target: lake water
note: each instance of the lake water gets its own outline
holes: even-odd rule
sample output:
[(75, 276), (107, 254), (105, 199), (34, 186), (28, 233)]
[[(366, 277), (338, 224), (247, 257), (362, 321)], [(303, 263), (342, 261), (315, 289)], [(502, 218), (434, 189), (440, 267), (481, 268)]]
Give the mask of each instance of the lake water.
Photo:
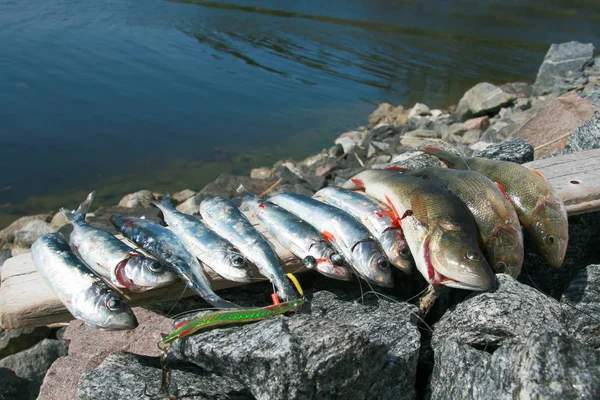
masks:
[(600, 44), (600, 1), (516, 1), (272, 0), (240, 1), (86, 0), (0, 0), (0, 228), (20, 215), (47, 212), (62, 205), (74, 206), (92, 189), (98, 190), (99, 204), (116, 203), (123, 194), (144, 188), (175, 191), (185, 188), (197, 190), (223, 172), (248, 173), (249, 169), (286, 157), (300, 158), (329, 146), (337, 135), (364, 123), (377, 102), (385, 101), (410, 106), (418, 101), (438, 108), (457, 102), (464, 91), (481, 80), (499, 83), (518, 80), (532, 82), (549, 44), (572, 40)]

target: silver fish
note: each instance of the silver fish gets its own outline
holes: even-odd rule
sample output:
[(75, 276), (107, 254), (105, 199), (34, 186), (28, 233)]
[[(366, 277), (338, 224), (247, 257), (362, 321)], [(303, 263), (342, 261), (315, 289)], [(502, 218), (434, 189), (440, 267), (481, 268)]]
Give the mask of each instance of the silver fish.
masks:
[(179, 279), (176, 273), (156, 260), (147, 257), (135, 250), (104, 230), (95, 227), (85, 222), (85, 216), (96, 194), (92, 191), (75, 212), (62, 208), (61, 211), (71, 223), (73, 227), (69, 242), (72, 248), (78, 255), (90, 268), (110, 282), (113, 286), (130, 290), (134, 292), (141, 292), (154, 288), (165, 286), (178, 281)]
[(247, 196), (243, 199), (242, 206), (247, 207), (268, 231), (287, 249), (302, 260), (304, 265), (310, 269), (314, 269), (331, 278), (342, 280), (351, 280), (352, 276), (349, 269), (341, 265), (335, 265), (343, 262), (343, 258), (332, 249), (326, 242), (323, 236), (310, 225), (295, 215), (269, 201), (253, 196)]
[(359, 193), (338, 187), (331, 186), (323, 188), (316, 193), (313, 197), (324, 201), (329, 204), (346, 212), (356, 219), (360, 221), (380, 243), (384, 252), (392, 264), (404, 272), (411, 272), (413, 265), (413, 260), (399, 221), (389, 207), (378, 201)]
[(303, 195), (292, 193), (283, 193), (271, 197), (270, 201), (291, 212), (307, 222), (320, 231), (327, 240), (340, 253), (359, 276), (380, 286), (393, 287), (393, 281), (389, 264), (376, 240), (363, 225), (342, 210)]
[(166, 228), (147, 220), (139, 218), (113, 215), (110, 219), (114, 226), (126, 236), (161, 262), (174, 268), (183, 280), (187, 282), (189, 287), (197, 293), (207, 302), (217, 308), (239, 308), (239, 306), (221, 298), (213, 291), (201, 264), (186, 248), (179, 238), (172, 232)]
[(286, 277), (285, 272), (281, 266), (277, 256), (266, 240), (252, 225), (231, 201), (218, 197), (204, 199), (200, 205), (200, 212), (206, 224), (221, 236), (226, 238), (244, 254), (248, 260), (255, 264), (262, 275), (271, 280), (277, 289), (279, 295), (285, 302), (297, 297), (294, 289)]
[(76, 318), (82, 320), (90, 326), (111, 330), (134, 329), (138, 324), (136, 318), (128, 304), (99, 277), (77, 258), (63, 238), (53, 232), (42, 236), (36, 240), (32, 246), (32, 257), (37, 269), (59, 299), (72, 314)]
[(240, 282), (249, 282), (252, 278), (252, 272), (246, 260), (238, 249), (210, 229), (199, 219), (193, 216), (179, 212), (172, 205), (167, 194), (160, 203), (153, 200), (148, 200), (162, 211), (165, 221), (171, 229), (182, 241), (190, 252), (218, 274), (228, 280)]

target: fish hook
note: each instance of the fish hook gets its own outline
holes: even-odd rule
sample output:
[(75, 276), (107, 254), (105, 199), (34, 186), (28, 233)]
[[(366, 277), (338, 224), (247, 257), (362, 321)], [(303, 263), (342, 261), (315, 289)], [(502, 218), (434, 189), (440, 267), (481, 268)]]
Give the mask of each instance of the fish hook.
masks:
[(157, 346), (161, 352), (160, 360), (162, 373), (161, 381), (161, 385), (157, 392), (153, 394), (148, 392), (147, 382), (144, 380), (144, 387), (143, 392), (144, 396), (149, 398), (153, 398), (159, 395), (164, 391), (169, 397), (169, 399), (175, 399), (177, 396), (170, 396), (169, 390), (171, 382), (171, 368), (169, 364), (168, 357), (168, 352), (170, 348), (170, 344), (164, 345), (161, 340), (157, 344)]

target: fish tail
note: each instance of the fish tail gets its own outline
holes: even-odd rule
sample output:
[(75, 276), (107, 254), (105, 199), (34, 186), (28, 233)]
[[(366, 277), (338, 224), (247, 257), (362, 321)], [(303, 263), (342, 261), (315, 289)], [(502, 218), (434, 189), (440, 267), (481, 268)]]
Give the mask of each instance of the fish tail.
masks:
[(69, 222), (74, 223), (85, 218), (85, 214), (80, 212), (77, 209), (76, 211), (64, 208), (60, 208), (61, 213), (67, 218)]
[(160, 203), (164, 205), (171, 206), (172, 206), (171, 197), (169, 192), (167, 191), (162, 198)]
[(89, 193), (85, 200), (80, 204), (78, 208), (75, 212), (78, 213), (84, 214), (84, 215), (88, 213), (91, 205), (94, 199), (95, 199), (96, 191), (91, 191), (93, 192)]
[(153, 199), (146, 199), (148, 202), (152, 204), (158, 208), (162, 211), (166, 209), (169, 210), (174, 210), (174, 208), (171, 202), (171, 198), (169, 192), (165, 192), (164, 196), (160, 202), (156, 201)]

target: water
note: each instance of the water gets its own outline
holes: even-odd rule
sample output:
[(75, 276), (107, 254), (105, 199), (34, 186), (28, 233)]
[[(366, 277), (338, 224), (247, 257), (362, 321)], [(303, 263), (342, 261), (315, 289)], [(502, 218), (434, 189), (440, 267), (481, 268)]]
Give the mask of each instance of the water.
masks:
[(142, 0), (0, 0), (0, 228), (21, 215), (51, 211), (62, 205), (75, 206), (91, 189), (99, 190), (99, 204), (115, 203), (123, 194), (144, 188), (175, 191), (188, 187), (197, 190), (223, 172), (247, 173), (250, 169), (286, 157), (300, 158), (331, 145), (332, 140), (344, 131), (365, 123), (376, 102), (387, 101), (408, 106), (418, 101), (438, 108), (457, 102), (462, 93), (477, 82), (532, 81), (550, 43), (576, 40), (600, 44), (600, 3), (595, 1), (462, 1), (324, 0), (285, 1), (267, 0), (222, 2)]

